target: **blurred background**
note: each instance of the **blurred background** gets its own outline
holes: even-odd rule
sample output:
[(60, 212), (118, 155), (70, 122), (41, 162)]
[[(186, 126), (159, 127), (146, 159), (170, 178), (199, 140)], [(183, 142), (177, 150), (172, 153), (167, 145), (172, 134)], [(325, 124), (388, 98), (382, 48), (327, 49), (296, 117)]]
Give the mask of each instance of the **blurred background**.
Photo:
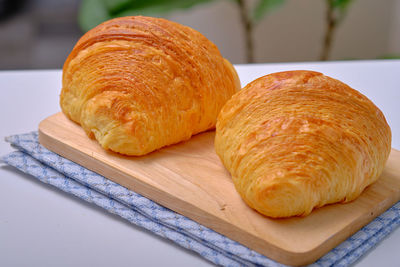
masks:
[(201, 32), (218, 46), (223, 56), (236, 64), (251, 62), (257, 63), (332, 60), (400, 58), (400, 0), (304, 0), (300, 1), (292, 0), (0, 0), (0, 69), (45, 69), (62, 68), (63, 63), (77, 41), (83, 33), (104, 20), (119, 16), (140, 14), (161, 17), (187, 25)]

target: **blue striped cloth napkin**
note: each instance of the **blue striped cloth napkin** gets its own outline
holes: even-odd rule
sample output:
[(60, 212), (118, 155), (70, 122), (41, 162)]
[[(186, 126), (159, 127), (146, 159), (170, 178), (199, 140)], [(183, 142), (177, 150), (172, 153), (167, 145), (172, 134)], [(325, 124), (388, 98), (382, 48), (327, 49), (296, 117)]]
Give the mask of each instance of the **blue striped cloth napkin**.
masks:
[[(39, 144), (37, 132), (11, 136), (5, 139), (17, 150), (2, 157), (2, 161), (22, 171), (31, 175), (42, 182), (56, 187), (64, 191), (103, 208), (109, 212), (116, 214), (132, 223), (174, 242), (185, 248), (192, 250), (213, 263), (224, 266), (284, 266), (224, 236), (150, 200), (111, 181), (104, 177), (66, 159), (48, 150)], [(353, 263), (392, 231), (400, 225), (400, 201), (384, 213), (311, 265), (312, 266), (347, 266)]]

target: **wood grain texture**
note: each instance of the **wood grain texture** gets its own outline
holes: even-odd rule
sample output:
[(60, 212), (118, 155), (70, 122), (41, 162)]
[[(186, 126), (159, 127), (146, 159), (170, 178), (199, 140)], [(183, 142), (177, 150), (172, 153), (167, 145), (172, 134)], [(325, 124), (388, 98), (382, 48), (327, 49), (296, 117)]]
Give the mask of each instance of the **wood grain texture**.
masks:
[(207, 132), (195, 136), (189, 141), (165, 148), (142, 157), (128, 157), (103, 150), (97, 142), (88, 138), (81, 127), (67, 119), (62, 113), (57, 113), (41, 122), (39, 126), (39, 141), (47, 148), (71, 160), (155, 201), (261, 253), (272, 259), (285, 264), (300, 265), (311, 263), (319, 258), (399, 200), (400, 200), (400, 152), (393, 149), (381, 178), (365, 190), (358, 199), (347, 204), (330, 205), (314, 210), (308, 217), (297, 217), (286, 219), (270, 219), (261, 215), (247, 206), (236, 191), (230, 176), (213, 150), (214, 132)]

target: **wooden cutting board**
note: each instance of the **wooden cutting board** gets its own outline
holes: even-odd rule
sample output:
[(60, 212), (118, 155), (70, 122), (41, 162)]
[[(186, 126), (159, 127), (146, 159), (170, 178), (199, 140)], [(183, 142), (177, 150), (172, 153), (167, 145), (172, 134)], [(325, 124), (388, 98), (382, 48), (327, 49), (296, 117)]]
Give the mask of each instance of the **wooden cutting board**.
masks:
[(81, 127), (67, 119), (61, 112), (42, 121), (39, 126), (39, 139), (42, 145), (54, 152), (104, 176), (116, 182), (204, 225), (274, 260), (285, 264), (298, 265), (312, 263), (358, 230), (395, 203), (400, 200), (400, 151), (392, 149), (387, 165), (380, 179), (365, 190), (359, 198), (351, 203), (330, 205), (314, 210), (309, 216), (284, 219), (270, 219), (259, 214), (247, 206), (236, 192), (229, 173), (225, 169), (213, 149), (214, 132), (208, 132), (194, 136), (191, 140), (165, 148), (142, 157), (128, 157), (103, 150), (97, 142), (87, 137)]

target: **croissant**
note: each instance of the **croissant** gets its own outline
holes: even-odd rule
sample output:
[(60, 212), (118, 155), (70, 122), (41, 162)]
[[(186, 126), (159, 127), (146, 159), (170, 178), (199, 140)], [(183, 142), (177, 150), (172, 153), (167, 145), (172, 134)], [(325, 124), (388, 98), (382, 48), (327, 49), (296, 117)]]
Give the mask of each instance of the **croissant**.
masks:
[(143, 155), (162, 147), (189, 139), (192, 135), (215, 128), (217, 115), (224, 104), (240, 87), (239, 79), (232, 65), (222, 57), (217, 47), (200, 33), (188, 27), (164, 19), (138, 16), (113, 19), (101, 24), (88, 32), (79, 40), (66, 60), (63, 67), (62, 87), (60, 102), (63, 113), (70, 119), (80, 124), (90, 138), (96, 138), (103, 148), (127, 155)]
[(341, 82), (317, 72), (309, 71), (287, 71), (264, 76), (252, 82), (236, 94), (228, 101), (219, 114), (216, 127), (215, 150), (231, 175), (235, 186), (242, 198), (250, 207), (267, 216), (276, 218), (307, 215), (315, 208), (332, 203), (351, 201), (358, 197), (367, 186), (376, 181), (382, 172), (391, 149), (391, 131), (381, 111), (365, 96)]

